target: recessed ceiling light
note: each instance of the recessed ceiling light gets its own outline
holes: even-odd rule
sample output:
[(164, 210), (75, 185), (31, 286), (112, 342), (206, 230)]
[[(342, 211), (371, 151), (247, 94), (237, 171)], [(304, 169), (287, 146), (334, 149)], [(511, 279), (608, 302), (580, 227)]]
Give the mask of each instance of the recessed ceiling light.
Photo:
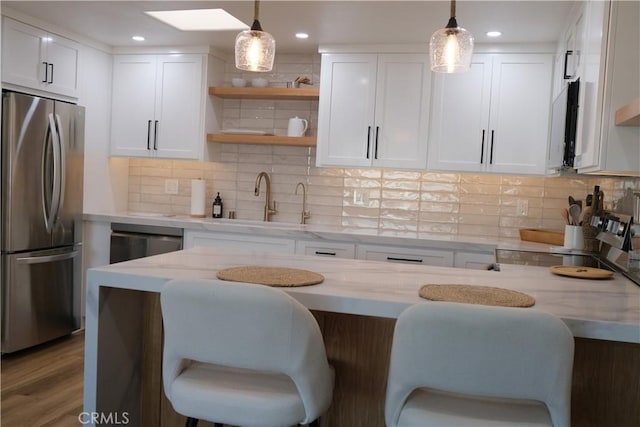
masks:
[(146, 39), (143, 36), (136, 35), (132, 36), (132, 38), (134, 41), (143, 41)]
[(195, 10), (152, 11), (144, 12), (147, 14), (182, 31), (205, 31), (244, 30), (250, 27), (222, 9), (197, 9)]
[(485, 34), (489, 37), (498, 37), (502, 35), (503, 34), (499, 31), (489, 31)]
[(299, 39), (306, 39), (310, 36), (306, 33), (300, 32), (295, 34), (295, 37)]

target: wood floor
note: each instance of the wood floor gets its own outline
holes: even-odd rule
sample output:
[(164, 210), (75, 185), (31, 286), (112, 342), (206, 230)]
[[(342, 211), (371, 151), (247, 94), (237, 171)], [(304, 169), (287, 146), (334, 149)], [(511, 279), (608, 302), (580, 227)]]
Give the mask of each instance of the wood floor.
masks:
[(4, 427), (69, 427), (81, 425), (78, 417), (82, 409), (84, 349), (84, 333), (78, 333), (34, 348), (3, 356), (1, 362), (1, 399), (0, 424)]

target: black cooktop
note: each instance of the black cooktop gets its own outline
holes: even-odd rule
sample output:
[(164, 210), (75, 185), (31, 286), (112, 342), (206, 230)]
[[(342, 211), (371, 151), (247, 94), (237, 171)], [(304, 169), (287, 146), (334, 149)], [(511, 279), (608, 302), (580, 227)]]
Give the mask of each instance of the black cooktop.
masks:
[(541, 266), (549, 266), (562, 265), (581, 266), (597, 268), (615, 271), (611, 266), (603, 262), (594, 255), (584, 254), (564, 254), (541, 252), (536, 252), (517, 250), (496, 250), (496, 263)]
[(504, 250), (500, 249), (496, 251), (496, 263), (538, 266), (544, 266), (548, 267), (557, 265), (583, 266), (603, 269), (618, 272), (640, 286), (640, 271), (632, 271), (619, 268), (613, 263), (604, 261), (594, 254), (565, 254), (516, 250)]

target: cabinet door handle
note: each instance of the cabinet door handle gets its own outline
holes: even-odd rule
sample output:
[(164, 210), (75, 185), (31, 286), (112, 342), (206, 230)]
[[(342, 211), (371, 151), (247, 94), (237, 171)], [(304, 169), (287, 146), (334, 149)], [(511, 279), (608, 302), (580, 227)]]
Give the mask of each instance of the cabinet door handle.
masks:
[(316, 255), (332, 256), (336, 256), (336, 253), (334, 252), (316, 251), (315, 252)]
[(150, 150), (150, 141), (151, 123), (153, 121), (149, 120), (148, 120), (147, 138), (147, 150)]
[(42, 80), (42, 83), (47, 83), (48, 81), (48, 63), (43, 61), (42, 63), (44, 66), (44, 80)]
[(54, 63), (49, 63), (50, 71), (51, 69), (48, 83), (51, 84), (53, 83)]
[(493, 162), (493, 157), (494, 139), (494, 130), (492, 130), (491, 133), (491, 137), (490, 154), (490, 160), (489, 164), (492, 164)]
[(573, 54), (573, 51), (571, 50), (567, 50), (564, 55), (564, 79), (571, 79), (573, 76), (567, 74), (568, 61), (568, 57)]
[(421, 263), (424, 261), (421, 259), (415, 259), (405, 258), (389, 257), (389, 255), (386, 259), (389, 261), (411, 262), (416, 263)]
[(154, 138), (153, 149), (156, 150), (157, 150), (157, 143), (158, 129), (158, 125), (159, 121), (157, 119), (154, 124)]
[(483, 164), (484, 157), (484, 153), (485, 135), (485, 128), (484, 130), (483, 128), (482, 133), (481, 152), (480, 163)]
[(375, 142), (374, 151), (374, 159), (378, 160), (378, 140), (379, 130), (379, 126), (376, 126)]
[(370, 157), (370, 142), (371, 130), (371, 126), (368, 126), (367, 139), (366, 158), (367, 159), (371, 158)]

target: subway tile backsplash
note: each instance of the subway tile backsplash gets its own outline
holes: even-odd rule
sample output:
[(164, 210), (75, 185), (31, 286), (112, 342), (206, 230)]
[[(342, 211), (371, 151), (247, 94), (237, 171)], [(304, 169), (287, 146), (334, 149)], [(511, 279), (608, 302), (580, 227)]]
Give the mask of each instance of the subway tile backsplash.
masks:
[[(568, 195), (584, 200), (597, 184), (605, 192), (605, 206), (611, 209), (627, 188), (640, 190), (640, 178), (620, 178), (583, 176), (561, 177), (541, 177), (395, 171), (391, 170), (315, 168), (315, 150), (309, 148), (220, 144), (221, 162), (205, 162), (170, 160), (131, 159), (129, 169), (129, 210), (189, 215), (191, 180), (201, 178), (207, 181), (207, 215), (211, 217), (211, 203), (219, 191), (224, 203), (224, 217), (231, 210), (236, 211), (236, 218), (261, 220), (264, 204), (264, 190), (259, 197), (254, 196), (256, 175), (263, 170), (271, 176), (272, 200), (276, 200), (278, 213), (271, 217), (274, 222), (299, 223), (302, 206), (302, 194), (295, 194), (296, 183), (301, 182), (307, 187), (308, 208), (312, 214), (308, 224), (342, 226), (357, 229), (372, 229), (397, 234), (412, 233), (455, 234), (502, 238), (519, 238), (519, 227), (562, 229), (564, 224), (559, 209), (566, 207)], [(169, 195), (164, 193), (165, 179), (177, 179), (179, 184), (178, 195)]]
[[(384, 170), (361, 168), (316, 168), (315, 163), (315, 148), (299, 147), (215, 144), (215, 162), (140, 159), (132, 158), (129, 163), (129, 211), (138, 211), (190, 215), (191, 179), (206, 179), (207, 216), (211, 216), (211, 204), (218, 191), (223, 199), (225, 218), (232, 209), (238, 219), (262, 220), (264, 204), (264, 190), (259, 197), (253, 196), (257, 173), (267, 171), (271, 178), (272, 200), (276, 200), (278, 213), (272, 216), (272, 221), (299, 223), (303, 195), (295, 193), (297, 183), (302, 182), (306, 185), (308, 206), (311, 216), (307, 222), (313, 224), (377, 230), (384, 234), (404, 234), (427, 233), (447, 235), (469, 235), (498, 238), (519, 238), (519, 227), (561, 229), (565, 226), (559, 210), (568, 206), (567, 196), (584, 200), (597, 184), (605, 192), (605, 207), (612, 208), (628, 187), (640, 191), (640, 178), (624, 178), (584, 176), (552, 177)], [(318, 101), (223, 100), (223, 129), (236, 128), (268, 131), (278, 135), (286, 134), (288, 118), (296, 116), (310, 120), (307, 136), (316, 136)], [(303, 75), (310, 77), (316, 87), (319, 83), (320, 55), (280, 55), (273, 72), (262, 75), (274, 86), (285, 86), (286, 82)], [(239, 74), (230, 60), (225, 73), (225, 83), (237, 76), (251, 80), (251, 74)], [(178, 180), (178, 195), (165, 194), (166, 179)]]

